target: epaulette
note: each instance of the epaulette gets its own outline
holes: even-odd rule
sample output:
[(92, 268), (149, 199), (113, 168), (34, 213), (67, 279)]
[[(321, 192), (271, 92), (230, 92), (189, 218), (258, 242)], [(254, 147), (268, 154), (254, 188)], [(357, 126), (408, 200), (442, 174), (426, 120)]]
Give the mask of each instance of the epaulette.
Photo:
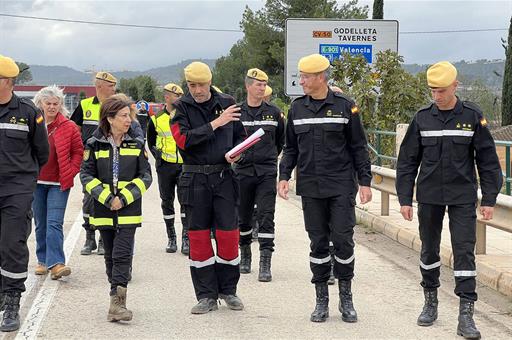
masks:
[(480, 107), (478, 107), (478, 105), (472, 102), (468, 101), (462, 101), (462, 103), (464, 107), (474, 111), (480, 116), (483, 116), (483, 113)]
[(335, 97), (339, 97), (344, 99), (350, 102), (350, 103), (354, 103), (354, 100), (348, 96), (342, 93), (338, 92), (333, 92), (333, 94)]
[(429, 110), (431, 109), (434, 104), (432, 101), (430, 104), (429, 102), (429, 104), (422, 107), (417, 111), (419, 112)]
[(18, 97), (20, 102), (21, 103), (25, 104), (30, 107), (36, 111), (38, 110), (34, 103), (33, 104), (32, 100), (26, 98), (22, 98)]

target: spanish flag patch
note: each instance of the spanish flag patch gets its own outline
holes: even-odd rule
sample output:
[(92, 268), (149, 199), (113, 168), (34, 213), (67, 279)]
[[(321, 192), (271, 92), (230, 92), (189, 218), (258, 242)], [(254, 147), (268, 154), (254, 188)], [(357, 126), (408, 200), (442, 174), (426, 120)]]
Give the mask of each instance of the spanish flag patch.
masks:
[(36, 118), (36, 122), (37, 124), (41, 124), (44, 120), (42, 115), (39, 114)]
[(481, 118), (480, 121), (481, 126), (485, 127), (487, 124), (487, 122), (485, 118)]
[(360, 111), (359, 110), (357, 106), (353, 106), (351, 109), (351, 113), (355, 115), (356, 114)]

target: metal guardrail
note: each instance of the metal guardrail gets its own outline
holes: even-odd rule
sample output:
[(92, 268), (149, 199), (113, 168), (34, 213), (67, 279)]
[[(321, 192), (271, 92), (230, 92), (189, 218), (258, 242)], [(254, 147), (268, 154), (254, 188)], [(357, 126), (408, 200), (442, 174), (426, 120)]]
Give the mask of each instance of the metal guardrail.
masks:
[[(506, 232), (512, 233), (512, 197), (507, 195), (499, 194), (497, 200), (492, 220), (482, 220), (481, 218), (477, 218), (476, 236), (476, 254), (486, 254), (486, 230), (488, 226), (496, 228)], [(380, 191), (381, 191), (381, 216), (389, 216), (389, 196), (392, 195), (397, 196), (395, 184), (396, 180), (396, 171), (386, 168), (376, 166), (372, 166), (372, 175), (373, 177), (371, 187)], [(478, 198), (480, 203), (481, 196), (480, 191)]]
[[(377, 167), (382, 165), (382, 160), (388, 160), (396, 162), (397, 161), (397, 157), (381, 154), (382, 150), (381, 146), (382, 142), (382, 136), (395, 136), (396, 138), (397, 133), (392, 131), (368, 130), (366, 133), (375, 135), (375, 146), (368, 143), (368, 147), (371, 152), (377, 157), (376, 163)], [(494, 144), (498, 147), (505, 147), (505, 168), (503, 173), (505, 194), (510, 196), (512, 193), (512, 182), (511, 155), (512, 141), (503, 141), (497, 140)]]

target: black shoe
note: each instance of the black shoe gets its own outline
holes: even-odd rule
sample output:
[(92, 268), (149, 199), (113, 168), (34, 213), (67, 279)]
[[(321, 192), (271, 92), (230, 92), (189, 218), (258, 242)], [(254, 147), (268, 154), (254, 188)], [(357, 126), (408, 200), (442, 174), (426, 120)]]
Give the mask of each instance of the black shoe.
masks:
[(80, 252), (81, 255), (91, 255), (91, 254), (93, 250), (97, 249), (97, 244), (96, 244), (94, 232), (91, 232), (87, 231), (86, 236), (86, 240), (83, 247)]
[(339, 310), (342, 314), (342, 320), (350, 323), (357, 322), (357, 313), (354, 308), (352, 298), (351, 285), (351, 281), (347, 280), (339, 280), (339, 295), (340, 299), (339, 306)]
[(244, 309), (244, 306), (240, 298), (236, 295), (229, 295), (219, 294), (219, 298), (224, 300), (225, 301), (228, 308), (233, 310), (237, 310), (239, 311)]
[(10, 332), (18, 330), (20, 326), (20, 322), (19, 313), (21, 293), (19, 292), (5, 292), (5, 309), (0, 327), (0, 331), (5, 332)]
[(240, 264), (240, 273), (245, 274), (247, 274), (251, 272), (251, 264), (252, 258), (251, 260), (252, 255), (251, 250), (251, 246), (249, 245), (241, 245), (240, 248), (240, 257), (241, 255)]
[(182, 242), (181, 253), (184, 255), (188, 256), (190, 252), (190, 247), (189, 240), (188, 236), (184, 236), (183, 238), (182, 236)]
[(310, 321), (315, 322), (325, 322), (329, 316), (329, 310), (328, 305), (329, 301), (328, 286), (326, 282), (321, 283), (315, 283), (316, 299), (316, 303), (315, 308), (310, 317)]
[(105, 254), (104, 245), (102, 238), (100, 236), (98, 243), (97, 251), (97, 255), (103, 255)]
[(177, 250), (177, 243), (176, 238), (175, 236), (168, 239), (168, 243), (166, 247), (166, 252), (169, 253), (175, 253)]
[(194, 314), (205, 314), (211, 311), (214, 311), (218, 309), (218, 307), (217, 300), (212, 298), (204, 298), (199, 300), (197, 304), (191, 309), (191, 313)]
[(270, 250), (262, 250), (260, 254), (259, 273), (258, 277), (258, 281), (263, 282), (269, 282), (272, 280), (271, 267), (271, 263), (272, 251)]
[(431, 290), (424, 289), (424, 294), (425, 300), (424, 304), (423, 309), (417, 320), (417, 324), (420, 326), (431, 326), (438, 317), (438, 306), (437, 289), (429, 289)]
[(474, 301), (469, 300), (465, 299), (460, 299), (460, 303), (458, 321), (457, 331), (457, 335), (463, 336), (466, 339), (480, 339), (481, 335), (479, 331), (476, 327), (475, 323), (473, 319), (474, 309)]

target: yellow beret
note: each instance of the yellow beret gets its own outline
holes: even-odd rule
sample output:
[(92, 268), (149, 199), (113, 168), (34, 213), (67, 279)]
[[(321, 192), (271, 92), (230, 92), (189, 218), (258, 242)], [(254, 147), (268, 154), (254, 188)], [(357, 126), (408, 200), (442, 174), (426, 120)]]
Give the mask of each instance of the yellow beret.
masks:
[(16, 77), (19, 73), (19, 69), (17, 65), (12, 58), (1, 56), (0, 54), (0, 75), (1, 77), (12, 78)]
[(211, 71), (208, 65), (204, 63), (200, 62), (193, 62), (187, 66), (184, 70), (186, 80), (191, 82), (204, 83), (211, 81), (212, 77)]
[(218, 87), (214, 85), (211, 85), (211, 86), (215, 91), (219, 93), (223, 93), (221, 89)]
[(103, 80), (108, 82), (116, 84), (117, 83), (117, 79), (111, 74), (107, 72), (101, 71), (96, 74), (95, 78), (99, 80)]
[(309, 73), (317, 73), (322, 72), (328, 69), (330, 65), (329, 60), (325, 57), (319, 54), (313, 54), (308, 56), (304, 57), (299, 60), (298, 67), (300, 72)]
[(447, 87), (453, 84), (457, 77), (457, 70), (450, 62), (446, 61), (442, 61), (435, 64), (430, 67), (427, 71), (427, 82), (429, 87), (436, 88), (442, 88)]
[(267, 85), (266, 86), (264, 94), (264, 98), (265, 97), (272, 95), (272, 91), (273, 92), (271, 87)]
[(172, 83), (168, 83), (170, 84), (165, 85), (164, 90), (174, 93), (178, 95), (183, 95), (184, 93), (182, 89), (179, 85)]
[(268, 81), (268, 77), (266, 73), (263, 71), (257, 68), (251, 68), (253, 69), (249, 69), (246, 75), (247, 77), (261, 81)]

